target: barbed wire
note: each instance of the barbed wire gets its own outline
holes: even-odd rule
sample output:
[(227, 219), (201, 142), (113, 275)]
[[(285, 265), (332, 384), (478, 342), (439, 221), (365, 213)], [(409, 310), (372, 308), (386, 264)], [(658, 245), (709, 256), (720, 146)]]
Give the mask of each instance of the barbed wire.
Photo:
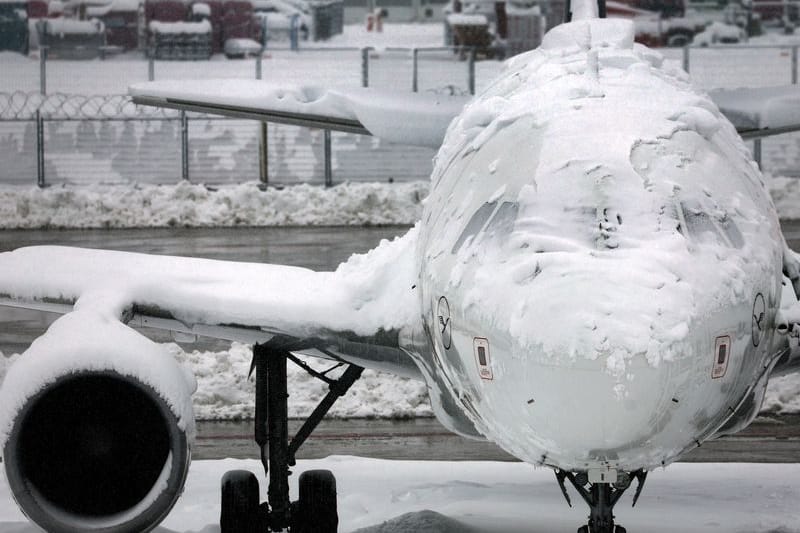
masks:
[(58, 93), (43, 95), (39, 93), (16, 91), (12, 93), (0, 92), (0, 120), (34, 120), (38, 111), (43, 118), (68, 120), (81, 119), (148, 118), (176, 118), (180, 113), (175, 110), (136, 105), (128, 95), (86, 95)]

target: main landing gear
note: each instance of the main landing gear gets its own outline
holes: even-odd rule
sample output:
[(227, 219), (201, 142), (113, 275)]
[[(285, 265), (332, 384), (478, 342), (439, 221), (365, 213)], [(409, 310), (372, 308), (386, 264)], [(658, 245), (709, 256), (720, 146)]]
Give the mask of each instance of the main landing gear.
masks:
[[(256, 372), (255, 439), (261, 450), (261, 461), (268, 479), (268, 502), (259, 503), (259, 485), (255, 475), (248, 471), (238, 470), (228, 472), (222, 479), (220, 528), (222, 533), (259, 533), (288, 530), (292, 533), (336, 533), (338, 525), (336, 482), (332, 472), (325, 470), (306, 471), (299, 477), (299, 501), (290, 502), (289, 487), (290, 467), (295, 465), (296, 452), (340, 396), (344, 395), (361, 374), (364, 368), (349, 364), (339, 379), (331, 379), (327, 374), (342, 363), (325, 372), (318, 372), (294, 356), (291, 352), (309, 348), (295, 340), (276, 337), (266, 343), (254, 346), (252, 371)], [(329, 392), (305, 422), (293, 439), (288, 441), (287, 361), (291, 361), (329, 385)]]
[(648, 473), (642, 469), (631, 473), (620, 472), (615, 482), (608, 482), (590, 481), (588, 473), (584, 472), (575, 473), (557, 470), (556, 477), (563, 494), (568, 504), (572, 506), (564, 481), (568, 480), (574, 487), (590, 508), (589, 523), (579, 528), (577, 533), (626, 533), (626, 528), (614, 524), (613, 508), (623, 494), (630, 486), (634, 478), (638, 483), (632, 505), (635, 506), (639, 498)]

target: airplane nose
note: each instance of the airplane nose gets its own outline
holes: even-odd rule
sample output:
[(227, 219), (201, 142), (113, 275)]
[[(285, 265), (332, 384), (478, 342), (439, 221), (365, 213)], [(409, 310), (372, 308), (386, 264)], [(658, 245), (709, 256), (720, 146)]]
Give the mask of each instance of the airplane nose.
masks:
[[(491, 415), (484, 418), (493, 426), (489, 431), (494, 435), (499, 435), (498, 444), (516, 456), (534, 463), (544, 463), (572, 469), (586, 469), (609, 463), (631, 470), (658, 463), (670, 455), (663, 449), (653, 445), (679, 406), (680, 399), (673, 396), (669, 382), (669, 374), (665, 366), (653, 367), (642, 357), (632, 357), (627, 363), (626, 374), (621, 377), (608, 372), (604, 359), (575, 361), (567, 365), (533, 363), (516, 367), (512, 364), (497, 374), (497, 383), (487, 382), (486, 390), (496, 385), (497, 390), (485, 395)], [(654, 453), (663, 455), (654, 459)]]

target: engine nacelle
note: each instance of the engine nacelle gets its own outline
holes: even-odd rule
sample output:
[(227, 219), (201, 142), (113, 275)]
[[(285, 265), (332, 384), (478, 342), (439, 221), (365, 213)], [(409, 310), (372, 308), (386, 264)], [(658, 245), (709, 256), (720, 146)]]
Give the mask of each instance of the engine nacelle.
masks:
[[(76, 318), (66, 314), (10, 368), (0, 392), (0, 433), (7, 479), (15, 499), (26, 516), (48, 532), (143, 532), (151, 530), (164, 519), (180, 495), (188, 472), (194, 429), (191, 401), (194, 381), (163, 348), (118, 322), (102, 324), (111, 334), (89, 339), (82, 349), (59, 341), (60, 334)], [(118, 341), (111, 347), (107, 341), (112, 338)]]

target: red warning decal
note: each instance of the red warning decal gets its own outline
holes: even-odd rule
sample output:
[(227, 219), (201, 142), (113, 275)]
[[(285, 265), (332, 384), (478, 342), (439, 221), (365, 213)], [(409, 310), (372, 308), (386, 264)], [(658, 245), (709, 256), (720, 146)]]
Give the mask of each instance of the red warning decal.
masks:
[(723, 377), (726, 373), (730, 357), (731, 341), (730, 336), (720, 336), (715, 339), (714, 359), (714, 363), (712, 367), (712, 379), (718, 379)]
[(493, 375), (491, 365), (489, 343), (488, 339), (479, 337), (475, 337), (473, 343), (475, 357), (481, 379), (488, 380), (493, 380)]

